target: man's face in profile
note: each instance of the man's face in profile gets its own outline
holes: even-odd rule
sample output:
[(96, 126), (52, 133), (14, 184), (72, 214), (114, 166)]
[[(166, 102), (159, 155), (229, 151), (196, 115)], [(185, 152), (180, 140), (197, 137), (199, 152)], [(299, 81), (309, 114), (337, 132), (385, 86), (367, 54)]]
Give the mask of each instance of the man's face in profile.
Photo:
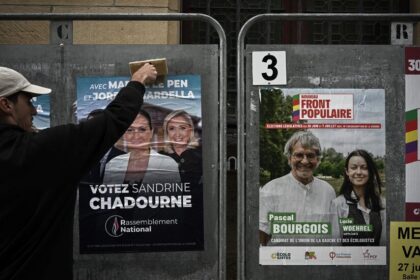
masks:
[(313, 173), (318, 165), (319, 157), (318, 158), (319, 150), (312, 148), (304, 148), (298, 141), (294, 146), (291, 155), (289, 159), (292, 172), (293, 176), (299, 181), (304, 184), (307, 184), (312, 181), (313, 177)]

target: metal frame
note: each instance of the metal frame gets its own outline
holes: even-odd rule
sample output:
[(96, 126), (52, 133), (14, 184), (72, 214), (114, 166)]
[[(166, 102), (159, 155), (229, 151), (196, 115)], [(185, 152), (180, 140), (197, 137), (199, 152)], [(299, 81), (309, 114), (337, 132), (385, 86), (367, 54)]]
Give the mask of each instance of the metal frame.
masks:
[(227, 50), (226, 35), (220, 23), (208, 15), (195, 13), (186, 14), (180, 13), (112, 13), (106, 14), (102, 13), (94, 14), (72, 13), (0, 13), (0, 20), (34, 20), (65, 21), (82, 20), (89, 21), (94, 20), (115, 21), (119, 20), (126, 21), (150, 20), (155, 21), (171, 21), (194, 20), (203, 21), (213, 26), (217, 32), (219, 37), (219, 167), (219, 177), (218, 175), (219, 183), (218, 189), (219, 193), (219, 201), (218, 232), (219, 236), (218, 249), (218, 278), (222, 280), (226, 278), (226, 163), (226, 99), (227, 77), (226, 69), (227, 57)]
[(245, 93), (245, 70), (244, 66), (245, 54), (244, 50), (245, 44), (245, 37), (250, 27), (255, 23), (264, 20), (295, 21), (313, 21), (317, 20), (328, 21), (385, 21), (390, 22), (394, 21), (409, 22), (416, 22), (420, 21), (420, 14), (399, 14), (391, 13), (387, 14), (333, 13), (317, 13), (311, 14), (298, 13), (294, 14), (261, 14), (253, 17), (246, 22), (242, 27), (238, 35), (237, 44), (237, 136), (238, 146), (237, 150), (238, 158), (237, 163), (238, 169), (237, 178), (238, 184), (237, 195), (238, 193), (237, 226), (237, 279), (245, 279), (245, 224), (246, 219), (245, 206), (245, 199), (246, 195), (245, 190), (246, 186), (245, 167), (245, 155), (246, 151), (245, 146), (245, 138), (246, 134), (245, 127), (246, 120), (245, 109), (245, 103), (250, 97), (249, 93)]

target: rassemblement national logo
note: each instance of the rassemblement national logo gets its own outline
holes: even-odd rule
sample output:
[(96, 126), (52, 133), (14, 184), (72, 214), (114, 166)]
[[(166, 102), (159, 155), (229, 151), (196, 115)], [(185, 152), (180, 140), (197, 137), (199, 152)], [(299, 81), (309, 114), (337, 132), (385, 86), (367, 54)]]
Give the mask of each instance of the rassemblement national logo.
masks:
[(131, 234), (148, 233), (152, 232), (152, 225), (160, 222), (160, 220), (153, 220), (155, 219), (147, 220), (125, 220), (122, 216), (116, 215), (112, 215), (106, 220), (105, 225), (105, 230), (108, 235), (112, 237), (121, 237), (124, 233)]
[(119, 237), (123, 235), (123, 233), (121, 230), (121, 220), (123, 220), (123, 218), (121, 216), (117, 215), (113, 215), (108, 218), (105, 223), (105, 230), (108, 235), (112, 237)]

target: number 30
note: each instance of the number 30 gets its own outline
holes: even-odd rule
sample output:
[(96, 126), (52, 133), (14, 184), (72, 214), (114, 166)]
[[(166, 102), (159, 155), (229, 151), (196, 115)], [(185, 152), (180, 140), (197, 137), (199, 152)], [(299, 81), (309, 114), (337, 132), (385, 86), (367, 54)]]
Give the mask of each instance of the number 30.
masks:
[(410, 59), (408, 61), (409, 65), (408, 70), (411, 71), (420, 71), (420, 60)]

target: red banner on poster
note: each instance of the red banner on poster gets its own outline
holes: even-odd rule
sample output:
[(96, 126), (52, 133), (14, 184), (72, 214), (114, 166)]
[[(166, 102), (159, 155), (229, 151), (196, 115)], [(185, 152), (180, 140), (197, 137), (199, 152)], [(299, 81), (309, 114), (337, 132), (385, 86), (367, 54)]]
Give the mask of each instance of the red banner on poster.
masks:
[(418, 49), (419, 48), (409, 47), (405, 49), (405, 74), (410, 75), (416, 75), (420, 74), (420, 53)]

